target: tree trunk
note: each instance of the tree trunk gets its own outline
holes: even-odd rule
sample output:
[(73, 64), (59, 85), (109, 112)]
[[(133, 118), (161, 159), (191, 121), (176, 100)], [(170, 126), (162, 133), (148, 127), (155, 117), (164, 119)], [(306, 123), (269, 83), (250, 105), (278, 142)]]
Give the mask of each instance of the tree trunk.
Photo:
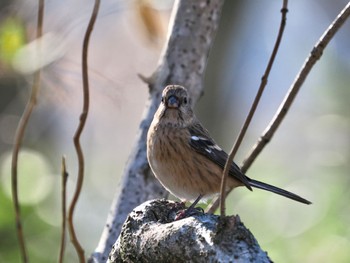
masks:
[(143, 118), (140, 124), (140, 129), (138, 134), (138, 138), (123, 174), (123, 182), (121, 192), (117, 194), (112, 204), (108, 218), (98, 246), (90, 259), (91, 262), (105, 262), (112, 247), (119, 235), (123, 224), (128, 214), (137, 206), (147, 200), (166, 197), (168, 193), (159, 183), (153, 175), (149, 167), (146, 156), (146, 140), (147, 132), (156, 110), (160, 102), (161, 94), (164, 87), (169, 84), (178, 84), (186, 87), (194, 104), (203, 92), (203, 78), (209, 51), (212, 44), (218, 27), (221, 11), (224, 0), (183, 0), (175, 2), (170, 24), (168, 40), (166, 44), (159, 62), (158, 68), (152, 76), (145, 81), (148, 83), (150, 95), (145, 108)]

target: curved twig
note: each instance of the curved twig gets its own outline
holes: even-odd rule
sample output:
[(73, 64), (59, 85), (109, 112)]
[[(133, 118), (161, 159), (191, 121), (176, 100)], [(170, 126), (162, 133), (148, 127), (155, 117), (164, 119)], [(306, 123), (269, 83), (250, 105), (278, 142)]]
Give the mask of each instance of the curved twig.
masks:
[(220, 211), (222, 216), (225, 216), (225, 210), (226, 188), (226, 180), (228, 175), (229, 169), (236, 153), (239, 148), (254, 114), (264, 90), (267, 84), (268, 78), (276, 56), (282, 38), (286, 23), (286, 15), (288, 11), (288, 0), (284, 0), (283, 5), (281, 11), (282, 14), (280, 27), (274, 47), (269, 61), (264, 74), (261, 80), (261, 83), (253, 103), (247, 117), (241, 130), (233, 146), (226, 162), (225, 167), (223, 173), (221, 184), (220, 199)]
[(80, 195), (82, 187), (84, 176), (84, 157), (82, 149), (80, 143), (80, 137), (84, 128), (88, 114), (89, 106), (89, 91), (88, 68), (88, 49), (90, 37), (97, 17), (100, 4), (100, 0), (95, 0), (95, 2), (91, 17), (86, 31), (83, 43), (82, 56), (82, 67), (83, 89), (83, 107), (82, 112), (80, 116), (80, 121), (78, 127), (74, 136), (74, 144), (76, 149), (78, 160), (78, 175), (76, 187), (69, 209), (68, 214), (68, 227), (70, 234), (71, 241), (75, 248), (81, 263), (85, 262), (84, 250), (80, 244), (77, 238), (74, 227), (73, 220), (73, 216), (76, 204)]
[[(16, 229), (19, 243), (21, 258), (22, 256), (22, 262), (28, 262), (28, 258), (21, 220), (21, 213), (18, 195), (18, 158), (19, 152), (23, 139), (26, 128), (33, 110), (37, 103), (37, 97), (40, 87), (41, 69), (37, 69), (39, 70), (34, 74), (34, 78), (30, 98), (27, 104), (20, 120), (16, 131), (13, 150), (12, 155), (11, 174), (12, 184), (12, 196), (15, 213)], [(41, 38), (43, 30), (44, 8), (44, 0), (39, 0), (38, 9), (37, 31), (36, 38)], [(40, 46), (37, 47), (40, 49)]]

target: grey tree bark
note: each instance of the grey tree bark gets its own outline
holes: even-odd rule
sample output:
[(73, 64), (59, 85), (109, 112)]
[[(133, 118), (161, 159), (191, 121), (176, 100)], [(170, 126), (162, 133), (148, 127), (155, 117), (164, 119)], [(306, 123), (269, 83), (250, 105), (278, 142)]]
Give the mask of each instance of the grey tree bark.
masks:
[[(109, 262), (116, 262), (250, 262), (271, 262), (266, 253), (262, 251), (254, 238), (237, 217), (220, 217), (213, 215), (199, 213), (178, 221), (174, 221), (174, 217), (179, 210), (184, 209), (183, 204), (161, 200), (149, 201), (137, 207), (142, 202), (155, 198), (161, 198), (168, 195), (151, 173), (146, 158), (146, 134), (154, 113), (159, 102), (162, 89), (168, 84), (179, 84), (188, 88), (190, 94), (195, 102), (202, 92), (202, 80), (209, 50), (213, 41), (219, 21), (223, 0), (185, 0), (176, 2), (174, 9), (170, 34), (157, 70), (148, 80), (150, 95), (140, 127), (138, 139), (128, 165), (124, 172), (124, 181), (122, 191), (114, 200), (109, 217), (98, 247), (90, 260), (94, 262), (105, 262), (114, 243)], [(344, 9), (321, 38), (311, 53), (311, 58), (305, 65), (306, 76), (328, 43), (350, 14), (350, 2)], [(295, 82), (302, 82), (307, 77), (300, 74)]]
[(153, 75), (147, 79), (150, 95), (145, 108), (143, 118), (140, 124), (138, 138), (123, 174), (123, 181), (121, 193), (115, 196), (98, 246), (90, 258), (90, 262), (105, 262), (114, 243), (117, 239), (120, 233), (122, 225), (126, 218), (133, 208), (147, 200), (166, 197), (168, 194), (155, 178), (150, 170), (146, 156), (146, 135), (154, 114), (160, 101), (161, 93), (164, 87), (169, 84), (177, 84), (185, 86), (188, 90), (194, 104), (202, 93), (203, 87), (202, 83), (207, 61), (209, 51), (214, 39), (218, 26), (222, 7), (225, 0), (180, 0), (175, 2), (172, 15), (169, 31), (168, 40), (164, 48), (158, 67)]
[(252, 262), (267, 263), (272, 262), (267, 255), (267, 253), (261, 250), (255, 238), (245, 226), (240, 221), (239, 216), (232, 216), (221, 218), (215, 215), (199, 212), (182, 220), (174, 221), (176, 214), (180, 211), (185, 208), (183, 204), (164, 200), (152, 200), (144, 203), (136, 208), (129, 215), (123, 226), (121, 233), (110, 254), (109, 263), (130, 262), (175, 262), (179, 263), (184, 262), (232, 262), (239, 263)]

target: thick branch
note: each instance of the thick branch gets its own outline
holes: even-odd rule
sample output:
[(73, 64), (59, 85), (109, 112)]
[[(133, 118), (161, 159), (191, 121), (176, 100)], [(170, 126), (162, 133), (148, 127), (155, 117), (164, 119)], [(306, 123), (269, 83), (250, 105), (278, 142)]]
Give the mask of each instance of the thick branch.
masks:
[(121, 227), (127, 216), (134, 207), (147, 200), (158, 198), (163, 198), (167, 196), (167, 192), (158, 182), (150, 171), (146, 156), (146, 137), (148, 129), (156, 109), (160, 101), (161, 92), (166, 85), (171, 84), (178, 84), (188, 87), (190, 95), (196, 101), (202, 92), (202, 81), (209, 51), (214, 39), (215, 34), (218, 26), (223, 0), (208, 1), (200, 0), (187, 0), (185, 1), (177, 1), (174, 6), (172, 17), (170, 25), (168, 41), (164, 49), (157, 69), (153, 76), (147, 79), (149, 85), (150, 95), (139, 130), (138, 137), (128, 164), (123, 173), (123, 183), (121, 193), (116, 196), (113, 202), (109, 216), (99, 244), (95, 252), (92, 256), (91, 260), (97, 262), (103, 262), (107, 259), (110, 249), (119, 236)]
[(271, 262), (266, 253), (262, 251), (256, 240), (250, 232), (240, 221), (238, 216), (233, 216), (221, 218), (215, 215), (199, 213), (192, 216), (178, 221), (174, 221), (176, 214), (184, 208), (183, 204), (164, 200), (152, 200), (144, 203), (132, 211), (129, 215), (122, 229), (120, 236), (114, 246), (110, 255), (109, 262)]

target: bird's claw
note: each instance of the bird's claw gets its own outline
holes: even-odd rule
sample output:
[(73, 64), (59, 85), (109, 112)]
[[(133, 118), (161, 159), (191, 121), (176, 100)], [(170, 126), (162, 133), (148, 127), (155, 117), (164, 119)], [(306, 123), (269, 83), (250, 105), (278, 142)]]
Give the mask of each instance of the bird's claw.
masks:
[(203, 214), (204, 212), (203, 208), (199, 207), (191, 207), (191, 206), (186, 209), (181, 210), (176, 214), (175, 221), (179, 220), (192, 216), (200, 214)]

